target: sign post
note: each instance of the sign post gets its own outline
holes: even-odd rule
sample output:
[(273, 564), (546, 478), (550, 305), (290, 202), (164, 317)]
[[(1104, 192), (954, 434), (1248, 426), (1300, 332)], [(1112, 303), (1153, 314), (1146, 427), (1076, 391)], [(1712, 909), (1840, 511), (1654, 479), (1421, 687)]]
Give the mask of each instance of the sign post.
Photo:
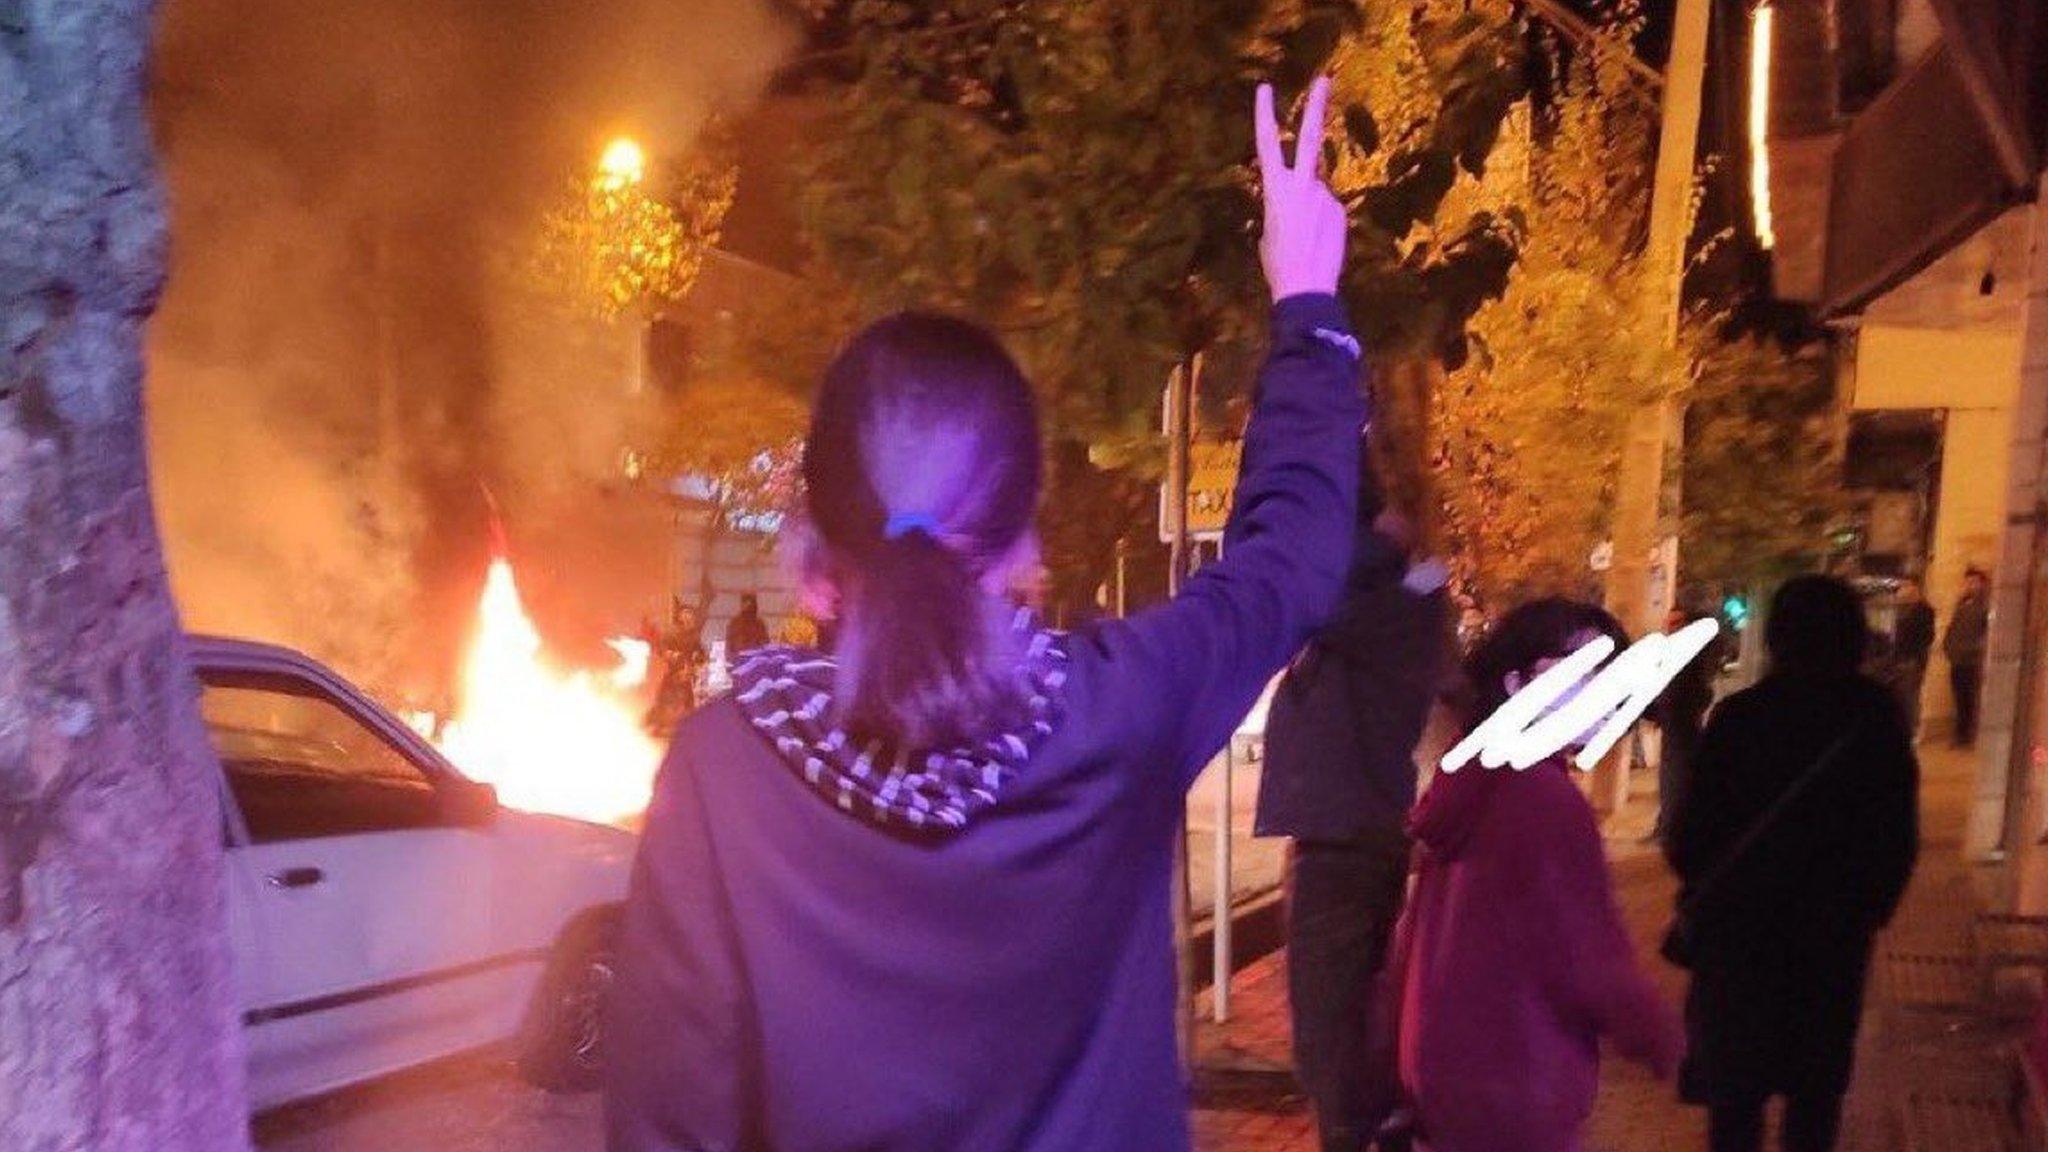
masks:
[(1176, 526), (1176, 506), (1183, 508), (1188, 540), (1201, 543), (1220, 543), (1234, 503), (1234, 491), (1242, 460), (1243, 443), (1240, 439), (1217, 442), (1198, 442), (1187, 445), (1183, 502), (1173, 498), (1173, 475), (1170, 467), (1168, 481), (1161, 489), (1161, 542), (1174, 543)]

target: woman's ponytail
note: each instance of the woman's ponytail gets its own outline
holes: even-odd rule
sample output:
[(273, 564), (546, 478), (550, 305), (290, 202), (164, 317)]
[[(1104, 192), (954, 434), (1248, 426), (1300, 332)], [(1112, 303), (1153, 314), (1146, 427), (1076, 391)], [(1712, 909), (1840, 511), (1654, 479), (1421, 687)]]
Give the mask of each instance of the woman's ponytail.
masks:
[(807, 509), (815, 540), (812, 575), (835, 584), (840, 602), (838, 707), (848, 728), (918, 750), (987, 740), (1012, 720), (1024, 694), (1021, 647), (1006, 600), (989, 590), (994, 577), (1024, 554), (1038, 495), (1040, 456), (1036, 408), (1028, 383), (998, 343), (983, 330), (959, 320), (926, 314), (901, 314), (869, 327), (833, 362), (817, 399), (804, 462)]
[(1018, 653), (1001, 603), (985, 593), (967, 566), (927, 531), (915, 530), (876, 544), (845, 591), (844, 622), (837, 654), (841, 667), (840, 695), (844, 721), (854, 730), (883, 732), (911, 748), (939, 747), (985, 738), (993, 718), (1006, 716), (1018, 693)]

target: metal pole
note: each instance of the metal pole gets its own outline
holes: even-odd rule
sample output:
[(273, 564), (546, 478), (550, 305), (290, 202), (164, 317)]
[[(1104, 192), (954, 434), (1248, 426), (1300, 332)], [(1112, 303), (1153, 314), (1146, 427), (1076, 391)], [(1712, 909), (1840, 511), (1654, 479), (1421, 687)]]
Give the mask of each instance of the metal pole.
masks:
[(1217, 1024), (1228, 1022), (1230, 1007), (1230, 977), (1232, 970), (1232, 926), (1230, 913), (1232, 905), (1232, 819), (1233, 809), (1232, 786), (1234, 771), (1235, 736), (1225, 748), (1217, 805), (1214, 860), (1214, 897), (1212, 917), (1212, 1018)]
[[(1693, 219), (1690, 211), (1709, 26), (1710, 0), (1678, 0), (1662, 107), (1661, 128), (1645, 256), (1651, 283), (1644, 302), (1655, 311), (1663, 336), (1658, 349), (1644, 349), (1645, 365), (1654, 365), (1659, 354), (1677, 343), (1687, 243)], [(1633, 637), (1643, 635), (1659, 622), (1649, 617), (1648, 572), (1657, 543), (1665, 457), (1675, 429), (1669, 400), (1660, 397), (1632, 415), (1623, 456), (1613, 528), (1614, 556), (1607, 583), (1607, 605)]]
[(1189, 542), (1187, 530), (1187, 503), (1190, 418), (1188, 413), (1191, 373), (1185, 364), (1175, 368), (1169, 378), (1166, 400), (1166, 430), (1169, 450), (1166, 486), (1168, 497), (1166, 504), (1169, 517), (1169, 595), (1177, 595), (1186, 576)]
[(639, 396), (646, 391), (650, 369), (650, 345), (654, 318), (635, 313), (628, 322), (632, 335), (632, 352), (629, 382), (629, 395)]
[[(1659, 141), (1645, 258), (1649, 280), (1643, 301), (1657, 320), (1662, 339), (1641, 351), (1645, 373), (1662, 370), (1661, 359), (1678, 343), (1687, 243), (1692, 223), (1691, 203), (1711, 9), (1710, 0), (1677, 0), (1670, 59), (1665, 74)], [(1607, 576), (1605, 602), (1632, 638), (1642, 636), (1661, 625), (1651, 605), (1649, 578), (1658, 544), (1666, 485), (1665, 458), (1682, 437), (1682, 423), (1674, 397), (1678, 382), (1666, 380), (1656, 398), (1631, 415), (1623, 447), (1612, 526), (1613, 561)], [(1619, 819), (1626, 807), (1629, 761), (1626, 755), (1609, 758), (1602, 767), (1621, 776), (1611, 783), (1615, 802), (1609, 819)], [(1670, 586), (1676, 590), (1678, 572), (1666, 573)]]

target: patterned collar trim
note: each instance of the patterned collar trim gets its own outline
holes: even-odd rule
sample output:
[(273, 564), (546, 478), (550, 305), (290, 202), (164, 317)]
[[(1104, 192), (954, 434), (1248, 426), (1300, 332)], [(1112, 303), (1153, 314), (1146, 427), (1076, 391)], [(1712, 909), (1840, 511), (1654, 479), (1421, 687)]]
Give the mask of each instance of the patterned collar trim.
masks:
[(843, 811), (906, 834), (944, 839), (956, 834), (998, 803), (1004, 788), (1055, 730), (1059, 720), (1068, 657), (1061, 634), (1036, 629), (1028, 617), (1020, 617), (1020, 629), (1031, 632), (1023, 673), (1026, 683), (1025, 710), (1004, 733), (978, 745), (919, 751), (901, 750), (877, 740), (858, 740), (833, 724), (833, 692), (838, 666), (830, 657), (803, 648), (773, 647), (750, 653), (734, 674), (734, 699), (753, 727), (776, 748), (780, 758), (813, 791)]

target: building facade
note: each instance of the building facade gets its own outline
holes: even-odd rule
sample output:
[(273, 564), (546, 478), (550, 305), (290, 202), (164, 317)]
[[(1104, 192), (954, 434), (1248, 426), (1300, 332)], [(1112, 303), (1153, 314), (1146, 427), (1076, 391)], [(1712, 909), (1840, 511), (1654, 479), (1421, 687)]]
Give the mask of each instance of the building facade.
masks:
[[(2048, 0), (1768, 0), (1768, 16), (1742, 7), (1769, 80), (1766, 112), (1753, 185), (1761, 231), (1771, 239), (1774, 290), (1782, 298), (1808, 302), (1845, 334), (1842, 372), (1855, 413), (1926, 415), (1941, 434), (1938, 482), (1930, 485), (1928, 545), (1914, 563), (1945, 625), (1967, 568), (1992, 574), (1992, 623), (1976, 752), (1979, 766), (1966, 851), (1975, 859), (2006, 862), (2012, 900), (2033, 911), (2048, 907), (2048, 803), (2048, 661), (2048, 469), (2048, 213), (2041, 204), (2044, 144), (2048, 144)], [(1937, 739), (1952, 711), (1944, 662), (1937, 651), (1924, 699)]]

